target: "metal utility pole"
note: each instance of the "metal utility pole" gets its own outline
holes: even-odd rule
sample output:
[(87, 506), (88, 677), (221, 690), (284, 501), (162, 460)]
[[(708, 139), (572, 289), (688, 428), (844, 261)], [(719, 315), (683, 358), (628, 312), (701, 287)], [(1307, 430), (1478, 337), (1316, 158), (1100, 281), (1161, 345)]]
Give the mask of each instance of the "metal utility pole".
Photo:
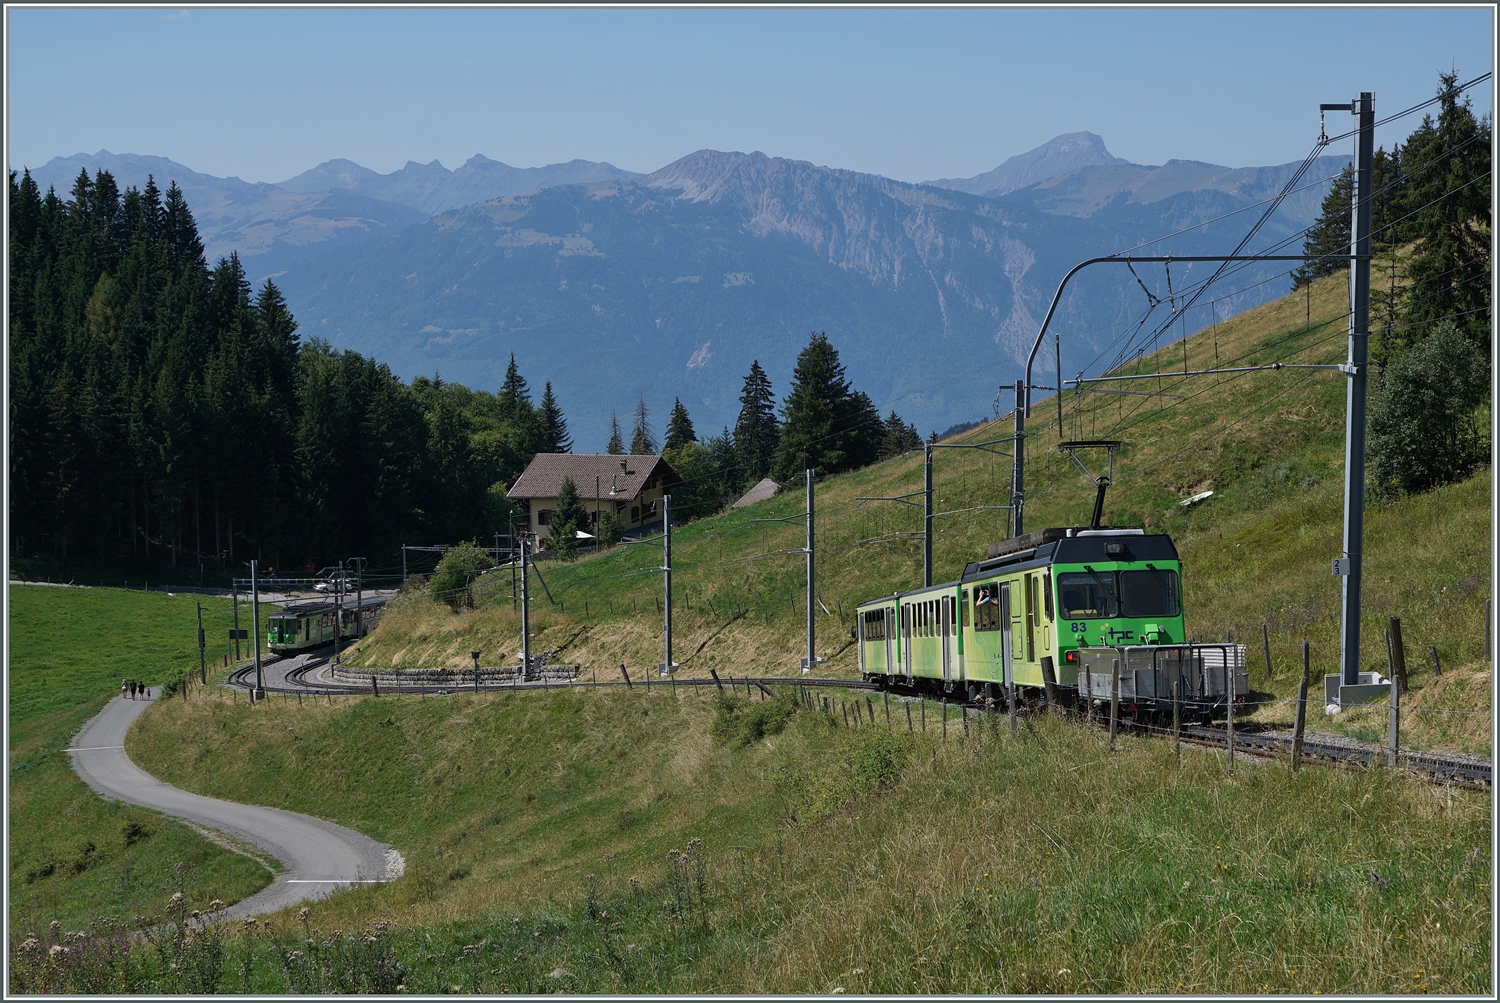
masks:
[(202, 620), (202, 605), (200, 600), (197, 604), (197, 634), (200, 657), (200, 677), (202, 682), (206, 684), (205, 637)]
[(362, 573), (365, 559), (361, 557), (353, 559), (356, 563), (356, 588), (357, 592), (356, 605), (356, 622), (355, 627), (356, 637), (363, 637), (362, 606)]
[(1341, 672), (1344, 685), (1357, 685), (1359, 678), (1363, 516), (1364, 512), (1366, 404), (1370, 285), (1371, 212), (1373, 197), (1374, 93), (1362, 91), (1358, 99), (1346, 105), (1322, 105), (1323, 110), (1347, 110), (1359, 117), (1353, 197), (1350, 284), (1350, 319), (1347, 367), (1345, 497), (1344, 516), (1343, 559), (1334, 565), (1342, 577)]
[(923, 532), (924, 542), (924, 559), (923, 588), (932, 586), (933, 564), (933, 542), (932, 538), (933, 522), (933, 451), (932, 444), (924, 444), (924, 528)]
[(342, 606), (341, 601), (341, 594), (343, 586), (344, 570), (344, 561), (340, 560), (337, 566), (337, 576), (335, 580), (334, 594), (335, 606), (335, 622), (334, 655), (333, 662), (338, 665), (340, 661), (340, 642), (342, 630), (341, 617)]
[[(509, 541), (511, 546), (510, 563), (512, 582), (512, 589), (511, 594), (513, 611), (517, 602), (516, 593), (516, 564), (517, 556), (515, 550), (516, 543), (514, 525), (514, 511), (508, 514), (509, 526)], [(524, 542), (521, 550), (524, 555)]]
[(672, 577), (671, 552), (670, 494), (664, 494), (662, 500), (664, 520), (664, 537), (663, 542), (664, 564), (662, 569), (664, 574), (664, 662), (660, 669), (660, 676), (670, 676), (673, 670), (672, 651)]
[[(806, 556), (806, 615), (807, 649), (801, 668), (803, 673), (809, 673), (819, 660), (815, 653), (815, 640), (816, 634), (815, 613), (816, 599), (814, 587), (815, 577), (815, 523), (814, 470), (808, 468), (805, 472), (806, 484), (806, 512), (801, 515), (771, 519), (752, 519), (751, 523), (776, 522), (793, 522), (799, 519), (805, 519), (806, 535), (806, 546), (801, 550)], [(901, 500), (907, 504), (916, 504), (900, 499), (862, 499), (867, 500)]]
[(1020, 536), (1023, 532), (1024, 466), (1025, 453), (1023, 440), (1026, 411), (1030, 404), (1026, 398), (1023, 381), (1017, 381), (1015, 385), (1014, 436), (1011, 509), (1012, 523), (1012, 536)]
[(815, 651), (815, 593), (814, 589), (815, 575), (815, 530), (814, 525), (815, 511), (814, 470), (808, 468), (805, 472), (806, 480), (806, 591), (807, 647), (806, 663), (802, 671), (806, 673), (811, 672), (817, 662)]
[(407, 547), (403, 543), (402, 548), (402, 554), (403, 568), (402, 579), (403, 585), (406, 581), (408, 576), (407, 571)]
[[(234, 641), (235, 656), (236, 662), (241, 656), (238, 611), (238, 589), (236, 584), (233, 593), (233, 609)], [(239, 579), (235, 579), (236, 583)]]
[(521, 608), (522, 662), (520, 672), (521, 681), (526, 681), (529, 673), (530, 663), (529, 600), (526, 568), (529, 533), (521, 535), (520, 542), (521, 586), (520, 604)]
[(250, 561), (251, 569), (252, 599), (252, 621), (254, 633), (254, 656), (256, 679), (255, 700), (264, 699), (265, 695), (262, 672), (261, 649), (261, 636), (258, 603), (258, 577), (257, 560)]

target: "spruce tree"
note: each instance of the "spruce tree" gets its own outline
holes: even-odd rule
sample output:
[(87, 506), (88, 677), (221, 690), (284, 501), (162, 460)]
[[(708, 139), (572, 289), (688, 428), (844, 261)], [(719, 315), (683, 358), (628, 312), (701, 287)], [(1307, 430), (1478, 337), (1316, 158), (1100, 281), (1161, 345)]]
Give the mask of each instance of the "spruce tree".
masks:
[(508, 364), (505, 378), (498, 395), (501, 420), (511, 422), (529, 419), (533, 410), (528, 384), (521, 374), (512, 351)]
[(808, 467), (822, 474), (836, 473), (851, 468), (847, 430), (851, 392), (836, 350), (823, 332), (814, 332), (798, 358), (791, 387), (783, 405), (780, 439), (773, 460), (773, 475), (780, 481), (790, 481)]
[(570, 559), (575, 556), (579, 542), (576, 533), (581, 530), (586, 532), (589, 525), (589, 513), (580, 501), (577, 486), (571, 477), (565, 477), (558, 494), (556, 505), (550, 517), (549, 545), (565, 558)]
[(649, 413), (643, 394), (639, 400), (634, 413), (633, 430), (630, 453), (637, 455), (651, 455), (657, 453), (657, 442), (654, 435), (654, 431), (649, 422)]
[(665, 442), (663, 446), (663, 450), (671, 450), (697, 441), (694, 429), (686, 408), (682, 405), (680, 398), (676, 397), (669, 421)]
[(1487, 353), (1490, 347), (1491, 127), (1488, 119), (1476, 120), (1468, 97), (1459, 100), (1456, 72), (1440, 74), (1440, 108), (1436, 123), (1428, 115), (1408, 139), (1403, 159), (1410, 174), (1401, 202), (1410, 215), (1410, 237), (1419, 242), (1406, 270), (1406, 283), (1401, 312), (1406, 345), (1428, 336), (1431, 325), (1449, 318)]
[(566, 420), (554, 396), (551, 381), (546, 381), (539, 411), (542, 441), (539, 452), (572, 453), (572, 442), (567, 430)]
[(623, 455), (625, 450), (617, 414), (612, 412), (610, 423), (610, 435), (607, 447), (607, 455)]
[(907, 425), (893, 409), (883, 423), (883, 435), (878, 458), (885, 459), (901, 455), (921, 445), (919, 434), (914, 426)]
[(769, 378), (756, 359), (745, 378), (742, 392), (740, 396), (741, 408), (733, 433), (733, 441), (744, 483), (754, 483), (769, 475), (780, 432), (776, 416), (776, 404)]

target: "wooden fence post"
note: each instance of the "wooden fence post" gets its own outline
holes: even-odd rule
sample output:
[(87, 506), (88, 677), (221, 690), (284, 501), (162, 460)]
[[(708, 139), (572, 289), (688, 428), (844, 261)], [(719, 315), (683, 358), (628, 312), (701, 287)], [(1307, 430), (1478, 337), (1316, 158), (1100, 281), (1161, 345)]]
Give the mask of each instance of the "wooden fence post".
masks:
[(1408, 687), (1407, 671), (1400, 617), (1390, 617), (1389, 622), (1389, 633), (1392, 655), (1393, 681), (1398, 683), (1403, 693)]
[(714, 669), (710, 668), (710, 673), (719, 692), (723, 692), (723, 685)]
[(1429, 650), (1433, 665), (1435, 677), (1441, 677), (1441, 669), (1440, 662), (1437, 650), (1435, 646), (1429, 646)]
[(1056, 700), (1055, 685), (1056, 681), (1054, 664), (1052, 656), (1042, 656), (1041, 661), (1041, 668), (1045, 697), (1049, 711), (1055, 714), (1059, 713)]
[(1394, 769), (1398, 762), (1399, 744), (1400, 688), (1397, 684), (1397, 680), (1393, 679), (1389, 692), (1388, 744), (1387, 755), (1387, 766)]
[(1299, 771), (1301, 762), (1306, 714), (1306, 703), (1310, 672), (1310, 644), (1304, 639), (1302, 647), (1302, 672), (1299, 684), (1294, 724), (1292, 755), (1292, 768), (1294, 772)]
[(912, 716), (909, 701), (905, 706), (906, 715), (908, 726), (908, 730), (909, 734), (913, 733), (914, 731)]
[(625, 663), (621, 662), (619, 668), (625, 682), (628, 690), (633, 688)]
[(883, 695), (885, 720), (887, 725), (887, 730), (890, 731), (891, 727), (889, 701), (889, 693), (885, 692)]
[(1263, 623), (1262, 627), (1263, 631), (1263, 642), (1266, 673), (1266, 678), (1268, 682), (1272, 679), (1272, 663), (1269, 642), (1268, 625)]

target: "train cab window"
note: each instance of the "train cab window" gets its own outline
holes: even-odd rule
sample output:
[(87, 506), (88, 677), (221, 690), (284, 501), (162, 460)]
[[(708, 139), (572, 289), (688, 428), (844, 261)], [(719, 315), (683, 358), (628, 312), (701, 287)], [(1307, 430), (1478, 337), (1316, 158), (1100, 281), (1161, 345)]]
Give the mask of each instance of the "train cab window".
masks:
[(1058, 578), (1058, 588), (1061, 604), (1062, 618), (1069, 620), (1104, 618), (1118, 615), (1113, 572), (1097, 573), (1096, 572), (1059, 574)]
[(868, 642), (880, 641), (885, 639), (885, 618), (883, 609), (863, 613), (864, 623), (864, 639)]
[(974, 590), (974, 624), (977, 631), (999, 630), (1000, 626), (999, 595), (999, 584), (992, 583), (976, 586)]
[(1180, 612), (1176, 573), (1172, 571), (1151, 569), (1143, 571), (1124, 571), (1120, 573), (1120, 597), (1123, 615), (1134, 617), (1159, 616), (1177, 616)]
[(1055, 614), (1054, 599), (1052, 587), (1052, 577), (1050, 573), (1047, 573), (1042, 576), (1042, 590), (1044, 599), (1045, 613), (1048, 622), (1055, 622)]

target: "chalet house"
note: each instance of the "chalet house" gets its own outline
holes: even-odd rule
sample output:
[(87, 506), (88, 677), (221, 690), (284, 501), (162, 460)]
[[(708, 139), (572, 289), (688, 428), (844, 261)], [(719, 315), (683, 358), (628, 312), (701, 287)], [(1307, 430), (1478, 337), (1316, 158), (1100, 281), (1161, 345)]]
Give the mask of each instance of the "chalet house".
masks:
[(593, 531), (597, 532), (599, 516), (611, 512), (619, 519), (627, 533), (647, 529), (662, 522), (661, 498), (683, 479), (658, 455), (633, 455), (538, 453), (507, 494), (508, 498), (523, 503), (527, 508), (526, 522), (516, 525), (535, 533), (544, 546), (550, 534), (549, 524), (563, 482), (570, 476), (576, 486), (580, 501), (589, 514)]

